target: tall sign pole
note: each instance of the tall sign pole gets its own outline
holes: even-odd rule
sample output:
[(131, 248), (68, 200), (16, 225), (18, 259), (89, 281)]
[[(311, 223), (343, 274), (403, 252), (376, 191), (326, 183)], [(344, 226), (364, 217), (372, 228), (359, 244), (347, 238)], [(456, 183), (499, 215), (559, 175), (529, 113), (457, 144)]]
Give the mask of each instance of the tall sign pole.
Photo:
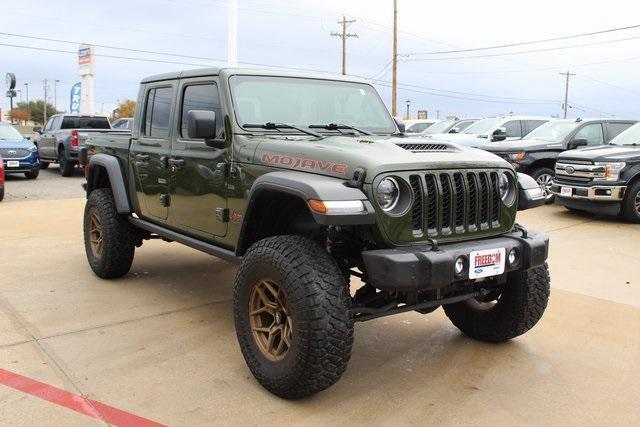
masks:
[(227, 66), (232, 67), (238, 67), (238, 38), (237, 34), (238, 30), (238, 0), (228, 0), (228, 16), (227, 20), (228, 30)]
[(95, 111), (94, 79), (95, 71), (94, 46), (87, 44), (83, 44), (79, 46), (78, 55), (79, 74), (82, 88), (80, 104), (80, 114), (92, 115)]
[(394, 117), (397, 115), (397, 56), (398, 58), (397, 49), (397, 0), (393, 0), (393, 37), (392, 60), (392, 112), (391, 112)]

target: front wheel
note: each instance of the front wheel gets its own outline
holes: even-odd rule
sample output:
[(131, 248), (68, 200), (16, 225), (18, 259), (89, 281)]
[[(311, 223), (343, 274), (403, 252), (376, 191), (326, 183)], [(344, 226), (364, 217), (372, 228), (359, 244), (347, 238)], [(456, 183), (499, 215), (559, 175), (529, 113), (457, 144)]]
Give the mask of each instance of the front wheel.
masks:
[(486, 342), (502, 342), (516, 337), (523, 334), (533, 327), (541, 318), (546, 308), (550, 294), (550, 278), (547, 264), (524, 271), (516, 271), (509, 273), (507, 281), (502, 292), (488, 295), (489, 297), (467, 300), (457, 303), (443, 306), (445, 313), (455, 326), (468, 336)]
[(84, 235), (85, 251), (90, 265), (95, 274), (102, 278), (117, 278), (127, 274), (132, 264), (135, 250), (133, 226), (128, 223), (126, 215), (118, 214), (111, 190), (107, 188), (101, 188), (91, 192), (86, 203), (84, 214)]
[(37, 178), (39, 175), (39, 169), (36, 168), (29, 172), (25, 172), (24, 174), (27, 179), (37, 179)]
[(353, 318), (350, 312), (350, 298), (345, 280), (334, 260), (319, 245), (308, 239), (297, 236), (277, 236), (262, 240), (252, 245), (244, 257), (236, 276), (234, 295), (234, 313), (237, 338), (247, 365), (260, 384), (275, 395), (285, 398), (299, 398), (311, 395), (327, 388), (337, 382), (345, 370), (350, 357), (353, 340)]
[(622, 214), (626, 220), (635, 223), (640, 223), (640, 180), (631, 185), (628, 189), (626, 193), (622, 208)]
[(544, 193), (545, 199), (545, 203), (549, 204), (553, 202), (555, 198), (555, 194), (551, 193), (551, 188), (552, 184), (555, 174), (551, 168), (538, 168), (532, 171), (531, 175), (541, 187)]

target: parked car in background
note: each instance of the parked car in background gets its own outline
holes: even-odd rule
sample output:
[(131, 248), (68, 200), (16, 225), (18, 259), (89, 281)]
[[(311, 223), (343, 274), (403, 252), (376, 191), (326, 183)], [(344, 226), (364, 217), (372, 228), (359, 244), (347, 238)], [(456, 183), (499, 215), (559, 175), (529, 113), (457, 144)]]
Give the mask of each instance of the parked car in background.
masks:
[(422, 132), (434, 124), (441, 121), (438, 119), (414, 119), (410, 120), (404, 120), (405, 129), (405, 133), (420, 133)]
[(434, 124), (429, 127), (421, 133), (421, 136), (425, 136), (437, 134), (458, 133), (463, 131), (470, 126), (480, 119), (452, 119), (450, 120), (444, 120), (440, 122)]
[(534, 129), (551, 120), (551, 118), (531, 116), (509, 116), (505, 117), (492, 117), (479, 120), (461, 132), (456, 134), (449, 133), (445, 134), (433, 135), (432, 138), (444, 141), (455, 142), (456, 144), (473, 147), (480, 148), (488, 142), (492, 142), (519, 139), (530, 133)]
[(4, 166), (2, 156), (0, 156), (0, 201), (2, 201), (4, 197), (4, 187), (5, 179), (4, 170)]
[(551, 192), (557, 196), (556, 203), (572, 210), (580, 210), (613, 215), (622, 214), (628, 221), (640, 223), (640, 122), (614, 137), (609, 144), (561, 152), (555, 165), (555, 177), (551, 186)]
[(133, 118), (119, 118), (112, 123), (112, 128), (115, 129), (121, 129), (132, 130), (133, 124)]
[(555, 120), (542, 125), (520, 140), (500, 143), (485, 144), (481, 148), (498, 155), (511, 163), (517, 171), (530, 175), (540, 184), (545, 192), (545, 197), (548, 203), (552, 202), (554, 198), (551, 188), (556, 160), (561, 152), (584, 146), (599, 146), (607, 143), (622, 132), (632, 126), (636, 121), (630, 120), (596, 119), (573, 119), (569, 120)]
[[(79, 148), (83, 146), (87, 135), (97, 133), (112, 131), (109, 121), (105, 116), (84, 116), (59, 114), (50, 117), (43, 129), (37, 131), (35, 141), (41, 160), (41, 168), (45, 169), (53, 162), (58, 162), (61, 176), (71, 176), (77, 163)], [(125, 129), (121, 132), (130, 132)]]
[(5, 174), (24, 174), (27, 179), (37, 179), (39, 172), (40, 162), (37, 148), (29, 139), (24, 137), (19, 131), (9, 124), (0, 123), (0, 155), (3, 159), (3, 163)]

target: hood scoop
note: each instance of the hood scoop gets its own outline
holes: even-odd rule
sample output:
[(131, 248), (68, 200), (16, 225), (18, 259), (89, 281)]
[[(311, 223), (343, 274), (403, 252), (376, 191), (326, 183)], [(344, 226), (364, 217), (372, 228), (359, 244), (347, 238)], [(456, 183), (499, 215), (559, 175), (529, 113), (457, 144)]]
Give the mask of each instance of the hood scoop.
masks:
[(441, 143), (398, 143), (397, 146), (406, 150), (410, 151), (414, 153), (432, 152), (443, 151), (448, 151), (452, 148), (449, 145)]

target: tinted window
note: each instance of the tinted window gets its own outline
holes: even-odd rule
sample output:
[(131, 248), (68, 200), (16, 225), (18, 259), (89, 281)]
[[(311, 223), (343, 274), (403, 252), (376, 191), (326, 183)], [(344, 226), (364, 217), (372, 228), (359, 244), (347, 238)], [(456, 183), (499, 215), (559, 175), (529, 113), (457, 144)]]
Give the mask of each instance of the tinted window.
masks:
[(512, 137), (519, 138), (522, 136), (521, 131), (520, 121), (518, 120), (512, 120), (514, 121), (509, 121), (504, 124), (504, 126), (506, 129), (506, 133), (507, 137)]
[(632, 123), (609, 123), (607, 124), (608, 130), (608, 135), (610, 139), (612, 139), (627, 129), (632, 126)]
[(50, 118), (45, 125), (43, 129), (43, 131), (49, 131), (51, 129), (52, 121), (53, 123), (53, 118)]
[(62, 118), (63, 117), (59, 116), (53, 119), (51, 126), (51, 130), (56, 130), (61, 128), (60, 125)]
[(604, 137), (603, 132), (602, 125), (598, 123), (594, 124), (589, 124), (580, 129), (573, 138), (574, 140), (579, 139), (583, 139), (587, 141), (587, 146), (602, 145), (604, 142)]
[(162, 88), (155, 88), (150, 90), (147, 97), (147, 101), (145, 109), (145, 135), (155, 138), (168, 138), (169, 123), (171, 110), (172, 88), (166, 87)]
[(64, 116), (60, 129), (111, 129), (108, 119), (105, 117), (86, 117), (68, 116)]
[(416, 133), (420, 133), (430, 127), (433, 123), (423, 122), (419, 122), (409, 126), (406, 130), (408, 132)]
[(524, 122), (523, 120), (524, 130), (523, 128), (525, 136), (535, 129), (547, 122), (544, 120), (525, 120)]
[(203, 110), (215, 112), (217, 129), (216, 132), (217, 136), (223, 124), (221, 108), (217, 86), (214, 84), (202, 84), (198, 85), (192, 85), (185, 88), (183, 97), (181, 119), (181, 137), (188, 138), (187, 123), (188, 112), (192, 110)]

